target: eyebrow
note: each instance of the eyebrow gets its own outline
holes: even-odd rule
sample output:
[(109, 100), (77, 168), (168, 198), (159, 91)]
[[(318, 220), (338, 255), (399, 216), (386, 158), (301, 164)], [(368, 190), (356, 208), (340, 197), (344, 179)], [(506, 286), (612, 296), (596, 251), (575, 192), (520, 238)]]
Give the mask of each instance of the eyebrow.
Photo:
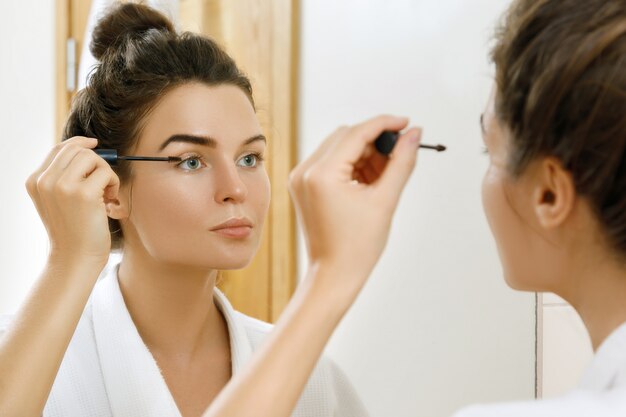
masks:
[[(164, 150), (169, 144), (174, 142), (181, 143), (189, 143), (198, 145), (207, 146), (211, 148), (216, 148), (218, 142), (214, 138), (207, 136), (203, 136), (183, 134), (176, 134), (171, 136), (159, 146), (159, 151)], [(241, 146), (245, 146), (257, 141), (261, 141), (267, 144), (267, 140), (265, 136), (261, 134), (249, 138), (243, 141)]]
[(480, 125), (482, 133), (485, 134), (486, 132), (484, 124), (484, 114), (481, 114), (480, 117)]

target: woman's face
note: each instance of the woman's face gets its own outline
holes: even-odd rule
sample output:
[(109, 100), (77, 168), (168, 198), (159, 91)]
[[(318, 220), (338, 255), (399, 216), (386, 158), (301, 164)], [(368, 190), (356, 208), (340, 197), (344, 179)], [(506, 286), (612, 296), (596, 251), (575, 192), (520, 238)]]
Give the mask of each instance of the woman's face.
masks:
[(533, 194), (534, 186), (533, 167), (529, 167), (519, 178), (513, 178), (508, 168), (509, 154), (511, 145), (507, 130), (501, 125), (495, 114), (494, 106), (495, 105), (495, 87), (481, 119), (484, 142), (489, 154), (489, 166), (483, 180), (482, 189), (483, 205), (489, 225), (496, 242), (505, 280), (512, 288), (529, 291), (542, 291), (550, 288), (550, 273), (553, 272), (551, 254), (554, 249), (542, 236), (533, 208)]
[[(209, 86), (198, 83), (189, 83), (175, 88), (166, 94), (147, 117), (140, 137), (131, 154), (153, 156), (173, 156), (182, 158), (183, 162), (132, 162), (132, 178), (124, 185), (120, 194), (128, 196), (129, 217), (122, 220), (125, 250), (138, 250), (162, 262), (211, 269), (238, 269), (246, 266), (257, 251), (261, 240), (263, 223), (270, 203), (270, 188), (268, 176), (262, 161), (266, 143), (253, 108), (247, 96), (237, 87), (231, 85)], [(237, 222), (231, 227), (224, 227), (224, 222)]]

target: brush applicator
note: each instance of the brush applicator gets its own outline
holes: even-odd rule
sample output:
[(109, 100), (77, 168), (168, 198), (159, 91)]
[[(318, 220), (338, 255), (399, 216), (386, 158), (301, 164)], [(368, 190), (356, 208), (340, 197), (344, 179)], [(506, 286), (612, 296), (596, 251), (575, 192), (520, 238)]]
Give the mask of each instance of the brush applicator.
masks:
[[(374, 144), (378, 152), (384, 155), (389, 155), (392, 151), (396, 144), (399, 136), (399, 132), (387, 131), (383, 131), (378, 137), (375, 141)], [(442, 145), (434, 145), (420, 144), (420, 148), (435, 150), (438, 152), (444, 152), (447, 148)]]
[(177, 162), (181, 162), (183, 158), (170, 156), (168, 157), (159, 157), (137, 156), (120, 156), (116, 149), (95, 149), (94, 151), (108, 163), (112, 166), (117, 166), (118, 161), (122, 160), (131, 161), (150, 161)]

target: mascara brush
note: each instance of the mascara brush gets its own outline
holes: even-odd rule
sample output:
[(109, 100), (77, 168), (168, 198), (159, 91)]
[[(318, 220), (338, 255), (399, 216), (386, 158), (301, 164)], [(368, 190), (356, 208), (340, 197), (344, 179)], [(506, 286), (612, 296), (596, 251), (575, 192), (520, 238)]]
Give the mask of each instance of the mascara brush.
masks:
[[(378, 152), (384, 155), (389, 155), (392, 151), (397, 141), (399, 136), (399, 132), (387, 131), (383, 131), (378, 137), (375, 141), (374, 144)], [(438, 152), (442, 152), (447, 149), (444, 145), (434, 145), (420, 144), (420, 148), (435, 150)]]
[(182, 158), (169, 156), (170, 157), (160, 157), (138, 156), (120, 156), (116, 149), (95, 149), (94, 151), (108, 163), (112, 166), (117, 166), (118, 161), (122, 160), (131, 161), (153, 161), (174, 162), (178, 162), (182, 161)]

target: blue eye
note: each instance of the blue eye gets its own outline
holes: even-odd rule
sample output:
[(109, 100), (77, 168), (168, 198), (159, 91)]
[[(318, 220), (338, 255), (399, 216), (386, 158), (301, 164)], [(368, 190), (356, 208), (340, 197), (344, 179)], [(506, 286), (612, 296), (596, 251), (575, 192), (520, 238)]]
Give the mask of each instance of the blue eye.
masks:
[(200, 157), (194, 156), (192, 156), (187, 158), (180, 162), (177, 166), (180, 167), (185, 170), (190, 171), (194, 171), (200, 169), (202, 166), (202, 162)]
[(241, 164), (238, 165), (249, 168), (252, 168), (257, 166), (259, 162), (263, 160), (260, 155), (256, 154), (248, 154), (241, 158), (239, 161)]

